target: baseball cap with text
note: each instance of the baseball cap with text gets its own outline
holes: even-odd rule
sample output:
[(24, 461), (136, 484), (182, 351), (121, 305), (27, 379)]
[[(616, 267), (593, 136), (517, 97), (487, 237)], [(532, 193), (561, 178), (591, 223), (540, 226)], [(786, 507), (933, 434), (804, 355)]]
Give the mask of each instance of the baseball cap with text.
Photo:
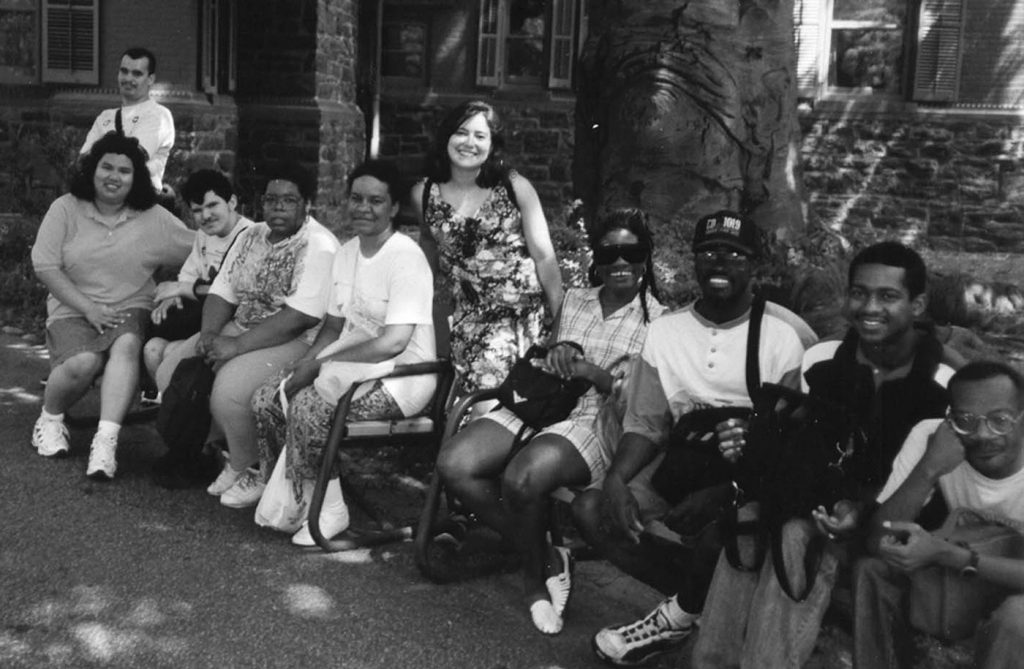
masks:
[(696, 252), (711, 246), (720, 245), (726, 246), (754, 257), (758, 256), (760, 251), (760, 231), (754, 222), (733, 211), (722, 210), (705, 216), (697, 221), (692, 244), (692, 250)]

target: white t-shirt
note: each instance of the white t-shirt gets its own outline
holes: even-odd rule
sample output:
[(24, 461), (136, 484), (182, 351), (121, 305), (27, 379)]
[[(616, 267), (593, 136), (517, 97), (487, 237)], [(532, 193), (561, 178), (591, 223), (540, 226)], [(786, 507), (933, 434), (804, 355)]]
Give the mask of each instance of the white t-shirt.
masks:
[[(660, 316), (649, 325), (643, 348), (634, 370), (629, 391), (627, 411), (624, 421), (624, 431), (643, 435), (655, 443), (663, 443), (672, 424), (684, 414), (698, 409), (714, 407), (752, 407), (746, 383), (746, 356), (750, 311), (731, 321), (718, 324), (704, 318), (690, 305), (680, 310)], [(788, 373), (799, 369), (804, 350), (799, 334), (789, 321), (791, 313), (783, 317), (776, 313), (776, 305), (768, 303), (762, 320), (759, 356), (761, 381), (767, 383), (778, 383)]]
[[(150, 98), (138, 104), (122, 107), (122, 123), (125, 136), (137, 138), (148, 154), (147, 166), (155, 189), (160, 192), (167, 161), (175, 140), (175, 128), (172, 114), (168, 109)], [(89, 151), (94, 143), (106, 134), (116, 130), (115, 119), (117, 108), (102, 111), (94, 122), (80, 151), (83, 154)]]
[[(320, 357), (379, 336), (386, 325), (414, 325), (412, 336), (405, 350), (393, 359), (394, 364), (406, 364), (431, 360), (437, 356), (432, 314), (433, 290), (432, 273), (423, 252), (413, 240), (401, 233), (396, 233), (389, 238), (372, 258), (363, 257), (359, 249), (359, 238), (354, 238), (343, 245), (336, 256), (332, 270), (332, 284), (326, 313), (345, 320), (340, 338), (321, 352)], [(436, 375), (418, 375), (384, 380), (385, 387), (406, 416), (415, 415), (427, 405), (436, 387)], [(324, 383), (314, 385), (327, 402), (336, 402), (338, 398), (324, 389)]]
[[(1024, 469), (1004, 479), (992, 479), (984, 476), (964, 461), (951, 471), (939, 478), (938, 485), (950, 510), (963, 507), (996, 516), (1024, 523)], [(944, 419), (929, 419), (920, 422), (912, 429), (894, 462), (892, 472), (878, 498), (878, 502), (884, 502), (900, 487), (923, 456), (926, 450), (929, 437), (938, 429)]]
[(192, 249), (189, 255), (179, 271), (178, 281), (183, 283), (192, 284), (201, 279), (205, 281), (210, 279), (211, 270), (219, 272), (224, 256), (235, 240), (244, 230), (253, 225), (253, 221), (241, 216), (227, 236), (221, 237), (208, 235), (200, 229), (196, 229), (196, 234)]

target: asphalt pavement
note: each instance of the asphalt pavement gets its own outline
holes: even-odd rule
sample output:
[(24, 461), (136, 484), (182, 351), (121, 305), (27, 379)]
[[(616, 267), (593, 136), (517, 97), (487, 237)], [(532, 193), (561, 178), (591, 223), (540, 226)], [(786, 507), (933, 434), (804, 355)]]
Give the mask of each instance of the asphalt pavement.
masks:
[[(251, 510), (228, 510), (201, 489), (165, 490), (151, 483), (148, 470), (163, 448), (151, 424), (125, 426), (121, 433), (116, 480), (97, 484), (84, 476), (91, 429), (72, 429), (72, 456), (58, 461), (40, 458), (30, 446), (30, 433), (41, 404), (40, 380), (47, 372), (46, 349), (3, 334), (0, 338), (0, 443), (5, 457), (0, 472), (0, 667), (339, 667), (357, 669), (384, 667), (432, 667), (573, 669), (604, 666), (590, 651), (590, 637), (601, 626), (642, 616), (659, 601), (659, 595), (602, 562), (579, 562), (563, 633), (549, 638), (535, 631), (523, 604), (517, 575), (489, 575), (445, 586), (428, 583), (414, 568), (411, 543), (333, 554), (295, 549), (286, 536), (255, 526)], [(408, 479), (404, 494), (414, 496), (421, 481)], [(677, 666), (678, 657), (664, 659), (658, 666)]]

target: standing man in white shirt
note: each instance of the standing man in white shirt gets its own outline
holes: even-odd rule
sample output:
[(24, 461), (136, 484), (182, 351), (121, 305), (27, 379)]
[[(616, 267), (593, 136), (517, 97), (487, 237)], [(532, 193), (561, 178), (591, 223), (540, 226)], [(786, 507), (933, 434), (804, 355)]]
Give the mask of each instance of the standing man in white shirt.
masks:
[(85, 154), (100, 137), (112, 131), (130, 137), (136, 137), (148, 155), (147, 165), (154, 187), (162, 198), (173, 197), (173, 191), (163, 185), (164, 170), (175, 139), (174, 121), (170, 111), (150, 98), (150, 90), (155, 81), (156, 57), (150, 50), (135, 46), (124, 51), (120, 62), (117, 81), (121, 99), (121, 107), (108, 109), (100, 113), (94, 122), (79, 153)]

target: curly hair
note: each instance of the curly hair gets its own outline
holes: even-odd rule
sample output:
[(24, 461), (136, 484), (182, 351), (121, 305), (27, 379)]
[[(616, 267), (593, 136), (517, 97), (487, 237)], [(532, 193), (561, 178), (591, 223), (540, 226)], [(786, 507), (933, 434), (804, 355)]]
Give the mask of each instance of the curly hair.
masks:
[(102, 157), (108, 154), (123, 155), (129, 158), (133, 167), (132, 185), (125, 199), (125, 205), (140, 211), (149, 209), (156, 204), (157, 194), (151, 180), (147, 164), (148, 154), (136, 138), (123, 136), (112, 130), (95, 142), (89, 151), (80, 160), (72, 176), (70, 193), (81, 200), (94, 201), (96, 196), (94, 179), (97, 167)]
[[(633, 233), (637, 238), (639, 243), (649, 249), (645, 262), (644, 274), (641, 278), (640, 291), (641, 304), (645, 323), (649, 323), (650, 319), (646, 296), (648, 292), (660, 302), (661, 298), (653, 268), (652, 254), (654, 247), (653, 235), (650, 230), (646, 213), (639, 208), (618, 208), (610, 211), (603, 216), (589, 236), (589, 243), (591, 250), (599, 246), (602, 239), (610, 232), (617, 230), (623, 230)], [(601, 282), (596, 270), (596, 264), (592, 263), (588, 271), (588, 277), (592, 285), (599, 286)]]
[(471, 100), (456, 106), (443, 118), (435, 136), (435, 140), (427, 159), (427, 176), (433, 183), (445, 183), (451, 179), (451, 165), (448, 153), (448, 142), (464, 123), (477, 114), (481, 114), (487, 123), (491, 133), (491, 147), (487, 158), (484, 162), (476, 179), (476, 184), (482, 188), (492, 188), (503, 181), (510, 169), (505, 163), (505, 146), (504, 127), (499, 115), (493, 106), (480, 100)]

